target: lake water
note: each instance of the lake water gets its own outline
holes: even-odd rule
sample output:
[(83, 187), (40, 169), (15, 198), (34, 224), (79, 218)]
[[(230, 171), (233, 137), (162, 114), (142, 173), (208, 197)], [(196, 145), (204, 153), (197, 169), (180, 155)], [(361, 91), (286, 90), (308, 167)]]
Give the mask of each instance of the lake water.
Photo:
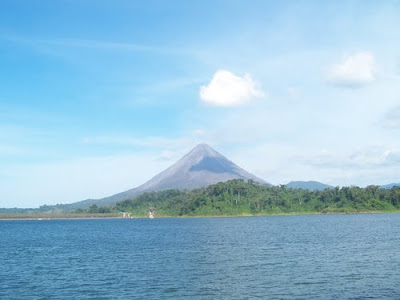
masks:
[(30, 220), (0, 221), (0, 299), (254, 299), (400, 299), (400, 214), (360, 214), (356, 215), (330, 215), (224, 218), (119, 219), (89, 220)]

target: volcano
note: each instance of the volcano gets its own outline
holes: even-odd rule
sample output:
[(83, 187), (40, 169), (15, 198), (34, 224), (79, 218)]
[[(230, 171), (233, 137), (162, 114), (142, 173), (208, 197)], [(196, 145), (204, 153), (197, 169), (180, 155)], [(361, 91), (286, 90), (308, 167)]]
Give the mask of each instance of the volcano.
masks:
[(147, 182), (140, 186), (108, 197), (96, 200), (91, 199), (78, 202), (71, 204), (75, 208), (84, 208), (94, 204), (99, 205), (112, 205), (119, 201), (132, 198), (140, 194), (147, 192), (159, 191), (171, 189), (192, 189), (204, 187), (209, 185), (234, 179), (252, 180), (261, 184), (270, 185), (270, 184), (241, 168), (237, 165), (206, 144), (199, 144), (187, 154), (174, 164), (151, 179)]

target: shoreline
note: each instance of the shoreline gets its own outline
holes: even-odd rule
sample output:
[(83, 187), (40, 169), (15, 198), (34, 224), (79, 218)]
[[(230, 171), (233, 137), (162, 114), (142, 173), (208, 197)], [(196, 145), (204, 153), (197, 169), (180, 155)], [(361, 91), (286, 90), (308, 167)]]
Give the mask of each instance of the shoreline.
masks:
[[(358, 212), (304, 212), (285, 213), (271, 214), (259, 214), (253, 215), (249, 214), (237, 215), (213, 215), (183, 216), (165, 216), (163, 215), (154, 217), (160, 219), (173, 218), (228, 218), (251, 217), (266, 217), (289, 216), (319, 215), (343, 215), (366, 214), (377, 214), (396, 213), (400, 213), (400, 211), (360, 211)], [(13, 215), (11, 214), (2, 216), (0, 213), (0, 221), (15, 220), (81, 220), (114, 219), (148, 219), (148, 216), (133, 216), (129, 218), (124, 218), (120, 216), (114, 214), (110, 215), (105, 215), (95, 214), (91, 216), (89, 215), (80, 216), (76, 215), (72, 215), (70, 216), (61, 214), (37, 215), (27, 215), (19, 214)]]

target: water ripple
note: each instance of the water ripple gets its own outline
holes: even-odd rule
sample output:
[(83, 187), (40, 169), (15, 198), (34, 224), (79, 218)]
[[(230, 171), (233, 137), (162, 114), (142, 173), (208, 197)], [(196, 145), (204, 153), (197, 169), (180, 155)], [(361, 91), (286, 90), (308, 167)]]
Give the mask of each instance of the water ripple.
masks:
[(371, 215), (355, 215), (239, 218), (126, 220), (90, 220), (0, 221), (0, 299), (245, 299), (400, 299), (400, 214), (375, 214)]

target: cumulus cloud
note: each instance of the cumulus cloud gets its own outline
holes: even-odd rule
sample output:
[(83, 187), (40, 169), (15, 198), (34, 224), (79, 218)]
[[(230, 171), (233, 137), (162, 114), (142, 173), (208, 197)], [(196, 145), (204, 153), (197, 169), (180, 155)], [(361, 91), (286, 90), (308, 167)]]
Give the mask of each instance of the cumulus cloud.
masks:
[(252, 78), (250, 74), (246, 74), (242, 77), (237, 76), (226, 70), (217, 70), (209, 84), (200, 88), (200, 98), (207, 104), (218, 106), (236, 106), (244, 104), (250, 101), (251, 99), (264, 96), (264, 93), (258, 87), (256, 82)]
[(360, 52), (356, 54), (351, 56), (347, 56), (341, 63), (337, 64), (331, 66), (327, 74), (327, 81), (331, 84), (338, 86), (347, 87), (360, 87), (371, 83), (376, 80), (377, 69), (377, 65), (374, 57), (372, 53), (368, 52)]

